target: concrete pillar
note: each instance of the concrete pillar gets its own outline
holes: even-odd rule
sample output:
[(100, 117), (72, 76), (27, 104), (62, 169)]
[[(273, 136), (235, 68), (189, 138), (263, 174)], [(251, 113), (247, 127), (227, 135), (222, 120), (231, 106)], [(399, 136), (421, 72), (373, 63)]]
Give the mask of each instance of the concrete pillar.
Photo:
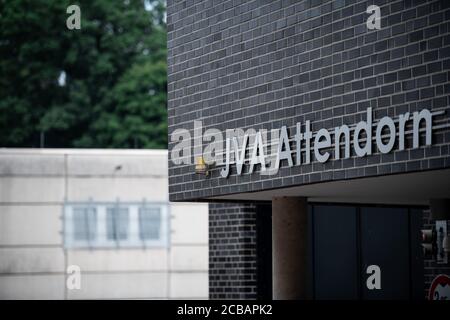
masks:
[(306, 198), (294, 197), (277, 197), (272, 199), (272, 224), (273, 290), (273, 299), (284, 299), (288, 300), (303, 299), (307, 299), (307, 224), (307, 202)]

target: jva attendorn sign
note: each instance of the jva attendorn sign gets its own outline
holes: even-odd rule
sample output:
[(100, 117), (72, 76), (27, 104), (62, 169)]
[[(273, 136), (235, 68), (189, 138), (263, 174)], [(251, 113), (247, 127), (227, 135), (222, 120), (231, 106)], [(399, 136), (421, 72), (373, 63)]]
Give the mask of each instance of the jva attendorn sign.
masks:
[[(330, 152), (325, 149), (334, 148), (334, 159), (345, 159), (350, 157), (351, 131), (353, 131), (353, 146), (356, 156), (363, 157), (372, 154), (372, 137), (373, 133), (372, 108), (367, 108), (367, 121), (361, 121), (352, 129), (347, 125), (338, 126), (332, 131), (321, 129), (315, 133), (311, 132), (310, 120), (305, 122), (305, 132), (301, 132), (301, 124), (297, 122), (295, 135), (293, 139), (295, 143), (295, 165), (302, 165), (302, 153), (304, 153), (305, 164), (310, 164), (312, 152), (317, 162), (324, 163), (330, 159)], [(432, 145), (432, 113), (424, 108), (421, 112), (414, 112), (411, 117), (410, 112), (400, 115), (397, 121), (388, 116), (383, 117), (376, 125), (375, 138), (377, 149), (384, 154), (391, 152), (394, 147), (397, 137), (399, 141), (398, 146), (399, 150), (405, 150), (405, 135), (407, 122), (412, 121), (413, 148), (419, 148), (419, 130), (421, 121), (425, 120), (425, 145)], [(233, 148), (231, 148), (230, 139), (226, 139), (226, 163), (221, 172), (221, 177), (227, 177), (230, 172), (230, 155), (233, 149), (235, 153), (237, 175), (242, 174), (243, 160), (249, 136), (245, 134), (242, 143), (239, 147), (237, 138), (233, 136)], [(289, 135), (286, 126), (280, 128), (280, 135), (275, 162), (275, 168), (277, 172), (282, 160), (286, 160), (289, 167), (295, 166), (292, 154)], [(266, 170), (266, 165), (263, 145), (260, 132), (258, 132), (252, 150), (250, 161), (250, 173), (255, 165), (260, 163), (262, 172)], [(359, 139), (364, 131), (366, 139)], [(341, 143), (345, 152), (341, 155)], [(398, 122), (398, 134), (397, 129), (395, 121)], [(361, 147), (361, 142), (365, 143)]]

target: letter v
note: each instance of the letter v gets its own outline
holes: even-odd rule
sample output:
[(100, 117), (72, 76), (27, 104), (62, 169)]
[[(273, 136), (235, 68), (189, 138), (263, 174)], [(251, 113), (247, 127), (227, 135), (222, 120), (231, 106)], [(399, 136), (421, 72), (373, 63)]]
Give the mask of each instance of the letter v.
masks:
[(239, 148), (238, 144), (237, 137), (233, 137), (234, 146), (235, 152), (235, 156), (237, 172), (238, 175), (241, 175), (244, 162), (245, 158), (246, 148), (248, 140), (248, 134), (245, 134), (243, 140), (242, 148), (240, 154), (239, 153)]

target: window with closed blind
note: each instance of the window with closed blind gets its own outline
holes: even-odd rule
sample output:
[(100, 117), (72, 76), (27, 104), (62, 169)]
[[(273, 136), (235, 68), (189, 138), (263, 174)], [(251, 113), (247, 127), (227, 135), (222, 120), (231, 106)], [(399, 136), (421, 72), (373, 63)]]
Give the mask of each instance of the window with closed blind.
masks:
[(153, 241), (159, 239), (161, 235), (161, 209), (158, 207), (140, 207), (139, 210), (139, 225), (140, 229), (139, 232), (141, 240), (151, 240)]
[(127, 207), (111, 207), (107, 208), (106, 217), (106, 221), (107, 229), (106, 227), (107, 235), (107, 239), (110, 241), (126, 241), (129, 237), (128, 232), (129, 234), (129, 211)]
[(73, 238), (77, 241), (84, 241), (88, 242), (90, 241), (94, 241), (97, 235), (96, 231), (97, 227), (97, 215), (96, 208), (90, 207), (75, 207), (73, 210)]

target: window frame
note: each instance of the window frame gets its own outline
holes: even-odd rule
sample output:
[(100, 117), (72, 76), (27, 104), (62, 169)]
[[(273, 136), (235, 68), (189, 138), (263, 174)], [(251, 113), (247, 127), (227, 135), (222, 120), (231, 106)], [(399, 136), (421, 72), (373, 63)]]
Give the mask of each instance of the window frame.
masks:
[[(103, 249), (126, 248), (165, 248), (170, 246), (170, 206), (168, 202), (92, 202), (87, 201), (85, 202), (65, 202), (63, 208), (63, 240), (65, 248), (78, 249)], [(74, 208), (89, 208), (92, 207), (96, 210), (96, 227), (94, 239), (89, 241), (75, 239), (73, 217)], [(108, 239), (107, 234), (107, 208), (128, 208), (127, 239)], [(140, 234), (141, 230), (140, 211), (141, 208), (159, 208), (161, 216), (160, 223), (160, 235), (159, 239), (141, 239)]]

